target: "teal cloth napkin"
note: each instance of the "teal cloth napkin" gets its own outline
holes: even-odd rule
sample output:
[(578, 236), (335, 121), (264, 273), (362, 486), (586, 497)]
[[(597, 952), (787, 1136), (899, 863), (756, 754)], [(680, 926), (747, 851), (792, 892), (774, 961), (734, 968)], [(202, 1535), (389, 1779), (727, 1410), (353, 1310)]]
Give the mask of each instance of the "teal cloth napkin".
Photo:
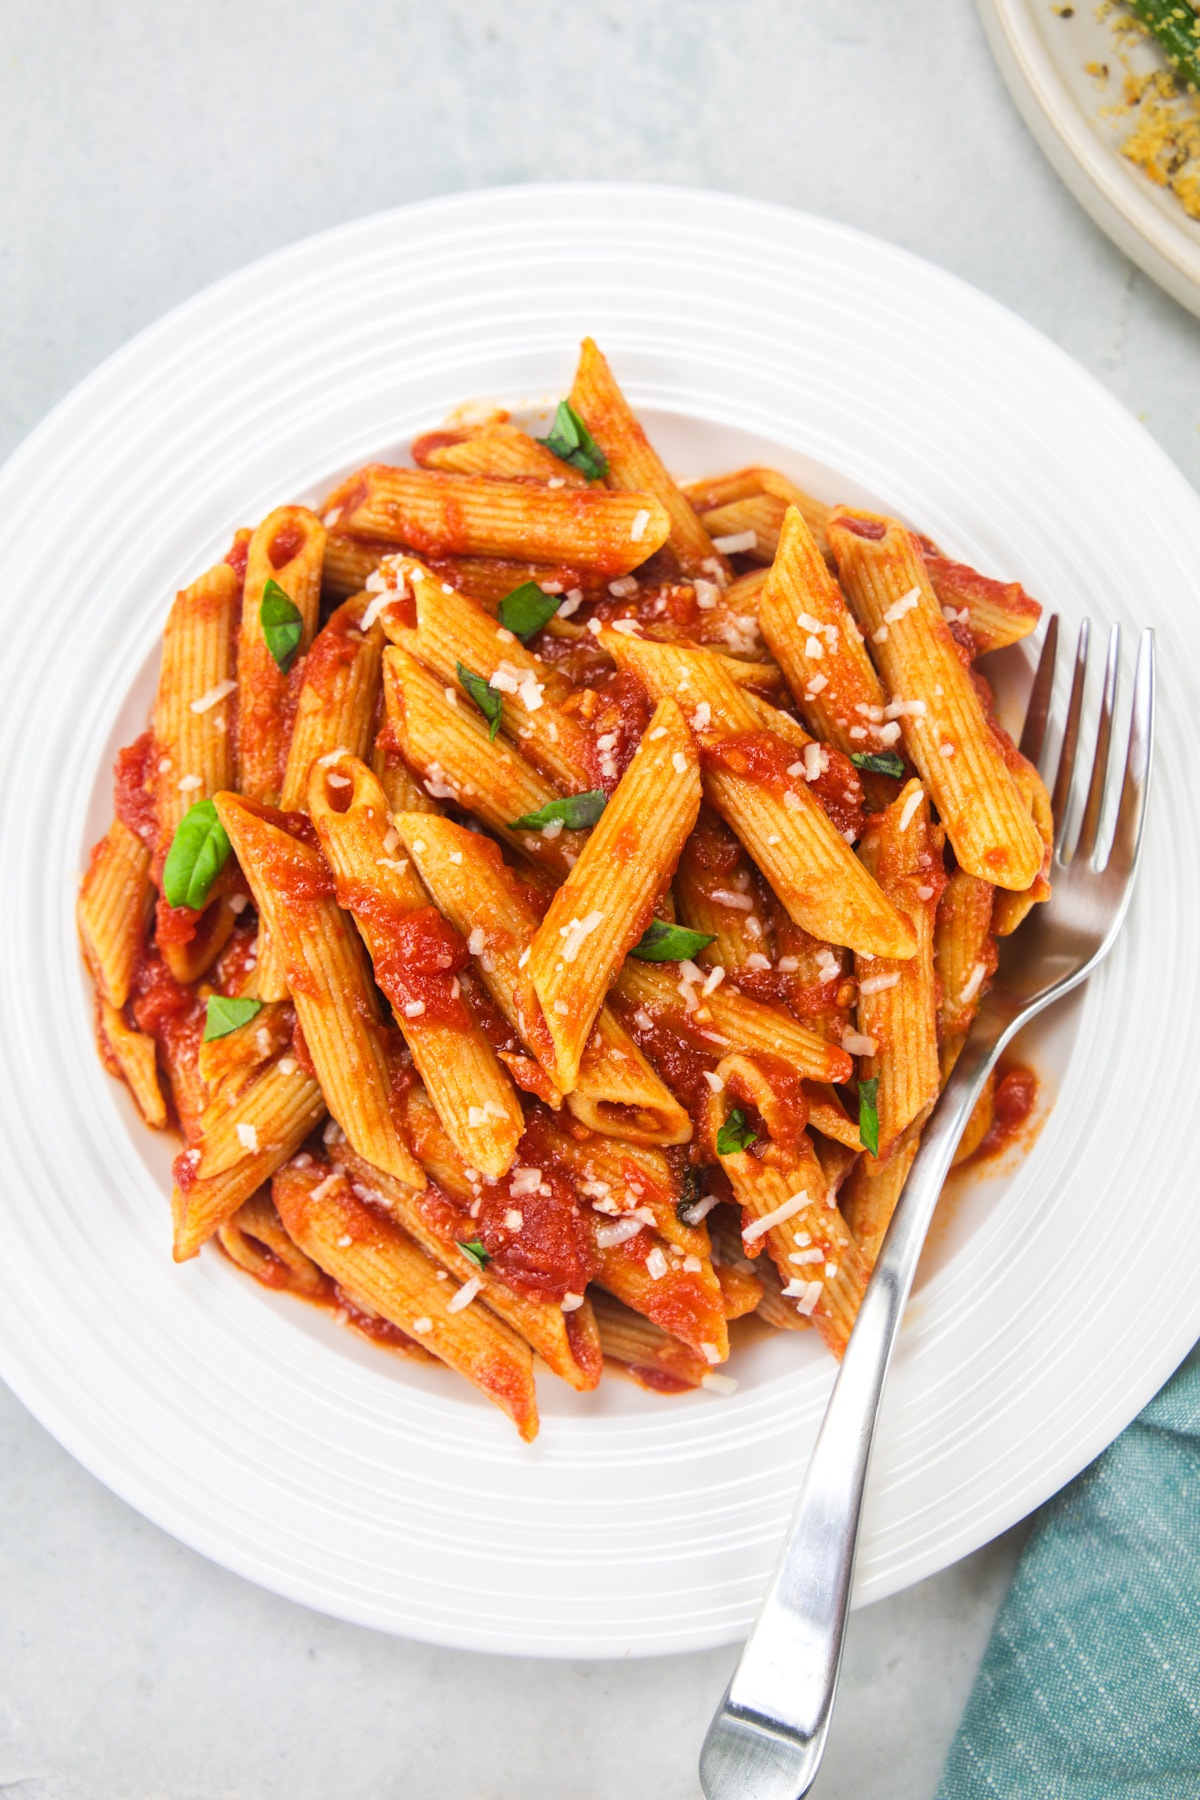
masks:
[(1043, 1508), (1019, 1564), (942, 1776), (936, 1800), (1196, 1800), (1200, 1793), (1200, 1350), (1198, 1346), (1154, 1400), (1092, 1465)]

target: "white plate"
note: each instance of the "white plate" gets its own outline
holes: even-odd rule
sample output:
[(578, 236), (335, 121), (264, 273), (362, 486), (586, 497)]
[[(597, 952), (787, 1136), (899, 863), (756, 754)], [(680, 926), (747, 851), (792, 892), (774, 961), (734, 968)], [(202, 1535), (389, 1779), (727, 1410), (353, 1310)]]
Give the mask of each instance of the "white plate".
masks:
[(529, 400), (565, 390), (581, 334), (594, 331), (675, 466), (688, 475), (766, 455), (830, 498), (878, 496), (985, 570), (1017, 577), (1067, 614), (1158, 625), (1164, 675), (1157, 782), (1140, 891), (1122, 945), (1079, 1000), (1050, 1018), (1037, 1050), (1058, 1102), (1017, 1172), (973, 1185), (936, 1243), (906, 1325), (881, 1433), (859, 1575), (859, 1600), (879, 1597), (948, 1564), (1015, 1520), (1081, 1468), (1137, 1412), (1200, 1332), (1200, 1212), (1191, 1198), (1193, 1071), (1178, 1042), (1196, 990), (1195, 716), (1197, 499), (1136, 423), (1055, 348), (985, 298), (901, 252), (826, 222), (731, 198), (641, 187), (545, 187), (486, 193), (406, 208), (297, 245), (204, 293), (117, 354), (51, 415), (0, 475), (0, 600), (7, 651), (0, 693), (4, 1193), (0, 1205), (0, 1370), (48, 1428), (101, 1479), (172, 1533), (249, 1578), (343, 1618), (462, 1647), (591, 1657), (670, 1651), (735, 1640), (750, 1621), (828, 1391), (833, 1367), (815, 1342), (780, 1338), (743, 1358), (737, 1396), (659, 1400), (616, 1378), (590, 1399), (543, 1379), (544, 1432), (532, 1449), (461, 1381), (375, 1352), (298, 1302), (260, 1290), (212, 1252), (181, 1269), (170, 1263), (165, 1146), (139, 1129), (94, 1055), (71, 917), (83, 848), (108, 819), (107, 763), (143, 722), (153, 653), (169, 596), (223, 550), (233, 527), (408, 439), (469, 396)]
[[(1155, 281), (1193, 313), (1200, 313), (1200, 222), (1191, 219), (1169, 189), (1158, 187), (1119, 151), (1134, 121), (1105, 118), (1100, 114), (1119, 97), (1121, 71), (1111, 29), (1092, 0), (1076, 0), (1068, 17), (1055, 10), (1063, 0), (978, 0), (982, 22), (1003, 77), (1030, 130), (1065, 184), (1104, 232)], [(1138, 71), (1166, 65), (1156, 46), (1146, 43), (1129, 58)], [(1088, 63), (1110, 66), (1111, 79), (1103, 84), (1087, 72)]]

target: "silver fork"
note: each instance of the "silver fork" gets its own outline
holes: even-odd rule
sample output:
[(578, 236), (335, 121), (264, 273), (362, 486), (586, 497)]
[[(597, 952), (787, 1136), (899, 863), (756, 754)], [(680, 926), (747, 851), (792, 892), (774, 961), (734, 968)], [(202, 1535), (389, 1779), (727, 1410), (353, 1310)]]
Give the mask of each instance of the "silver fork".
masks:
[[(1109, 848), (1102, 847), (1101, 824), (1113, 807), (1109, 765), (1120, 651), (1119, 626), (1110, 635), (1094, 756), (1078, 834), (1070, 848), (1068, 835), (1077, 800), (1078, 750), (1090, 635), (1086, 620), (1081, 627), (1052, 798), (1056, 825), (1050, 902), (1036, 906), (1015, 935), (1003, 940), (1000, 968), (928, 1124), (860, 1309), (804, 1480), (791, 1527), (753, 1629), (701, 1750), (700, 1775), (706, 1800), (796, 1800), (808, 1793), (820, 1765), (832, 1712), (846, 1626), (865, 1483), (883, 1390), (922, 1245), (957, 1144), (990, 1071), (1007, 1043), (1028, 1020), (1085, 980), (1113, 946), (1129, 904), (1138, 859), (1151, 766), (1154, 701), (1154, 633), (1143, 631), (1137, 656), (1128, 745)], [(1059, 620), (1050, 618), (1029, 702), (1020, 748), (1035, 764), (1042, 756), (1054, 680)]]

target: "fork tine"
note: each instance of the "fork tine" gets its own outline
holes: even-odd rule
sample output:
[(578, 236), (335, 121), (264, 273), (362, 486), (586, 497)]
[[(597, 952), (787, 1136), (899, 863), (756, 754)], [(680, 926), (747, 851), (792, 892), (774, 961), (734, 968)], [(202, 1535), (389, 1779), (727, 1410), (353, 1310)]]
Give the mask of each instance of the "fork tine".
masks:
[(1062, 858), (1066, 824), (1073, 792), (1080, 720), (1086, 675), (1090, 636), (1090, 623), (1086, 618), (1080, 624), (1072, 686), (1052, 798), (1052, 812), (1055, 825), (1055, 853)]
[(1053, 613), (1048, 620), (1044, 640), (1030, 693), (1025, 719), (1018, 752), (1036, 767), (1040, 764), (1052, 697), (1059, 636), (1059, 614)]
[(1084, 814), (1074, 855), (1088, 857), (1095, 852), (1104, 803), (1109, 761), (1114, 708), (1118, 680), (1121, 636), (1120, 624), (1114, 624), (1110, 632), (1104, 679), (1102, 701), (1091, 777)]
[(1129, 740), (1121, 796), (1107, 868), (1113, 874), (1127, 879), (1132, 873), (1139, 851), (1151, 770), (1155, 699), (1155, 641), (1153, 629), (1145, 629), (1141, 635), (1135, 674)]

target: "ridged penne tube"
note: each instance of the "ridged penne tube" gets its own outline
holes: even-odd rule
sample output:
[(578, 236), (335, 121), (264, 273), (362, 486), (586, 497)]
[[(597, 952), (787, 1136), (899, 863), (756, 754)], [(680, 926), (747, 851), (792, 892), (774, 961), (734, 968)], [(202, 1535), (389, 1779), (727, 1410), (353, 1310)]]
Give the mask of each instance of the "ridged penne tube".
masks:
[(627, 957), (614, 990), (624, 1013), (631, 1014), (642, 1009), (695, 1038), (717, 1058), (731, 1051), (777, 1057), (789, 1063), (799, 1076), (818, 1081), (845, 1082), (853, 1072), (853, 1061), (846, 1052), (799, 1023), (788, 1011), (752, 1000), (725, 983), (708, 994), (680, 977), (680, 965), (653, 964)]
[[(655, 900), (671, 880), (682, 845), (696, 820), (700, 802), (699, 766), (691, 733), (673, 699), (659, 702), (638, 748), (563, 886), (558, 890), (532, 941), (517, 1005), (525, 1018), (524, 1037), (562, 1089), (569, 1092), (575, 1085), (584, 1048), (612, 978), (650, 920)], [(535, 1027), (530, 1000), (535, 1001), (545, 1030)]]
[(797, 1331), (810, 1329), (812, 1318), (796, 1312), (794, 1299), (783, 1297), (784, 1285), (770, 1257), (759, 1256), (754, 1262), (746, 1255), (742, 1242), (740, 1225), (741, 1209), (723, 1205), (710, 1214), (714, 1266), (720, 1279), (724, 1279), (724, 1270), (755, 1279), (762, 1290), (755, 1311), (760, 1320), (777, 1330)]
[(726, 1360), (729, 1352), (728, 1331), (721, 1288), (711, 1261), (695, 1256), (679, 1256), (648, 1228), (618, 1242), (608, 1241), (614, 1223), (591, 1214), (596, 1261), (596, 1283), (630, 1307), (700, 1353), (710, 1365)]
[(459, 555), (528, 559), (537, 563), (566, 563), (610, 577), (625, 576), (664, 544), (670, 528), (670, 516), (652, 494), (550, 488), (527, 482), (373, 466), (363, 470), (339, 520), (342, 531), (407, 547), (420, 556)]
[[(538, 928), (539, 915), (527, 892), (503, 862), (497, 846), (479, 834), (442, 819), (432, 821), (422, 814), (397, 814), (394, 826), (439, 909), (469, 944), (481, 979), (510, 1027), (521, 1030), (514, 992), (520, 978), (520, 960)], [(593, 1130), (643, 1143), (674, 1144), (689, 1141), (692, 1128), (686, 1111), (670, 1093), (615, 1016), (603, 1006), (582, 1057), (577, 1085), (566, 1101), (571, 1112)], [(542, 1096), (555, 1106), (561, 1090)]]
[(427, 1254), (461, 1282), (475, 1276), (481, 1281), (480, 1299), (529, 1343), (552, 1371), (577, 1391), (589, 1391), (597, 1386), (602, 1372), (602, 1356), (590, 1299), (569, 1314), (553, 1301), (527, 1296), (506, 1283), (491, 1260), (483, 1269), (458, 1244), (475, 1236), (469, 1216), (462, 1217), (462, 1241), (438, 1232), (420, 1196), (348, 1151), (339, 1151), (356, 1192), (386, 1209)]
[(214, 1088), (232, 1076), (249, 1072), (288, 1050), (294, 1030), (294, 1010), (287, 1004), (264, 1004), (253, 1018), (220, 1037), (200, 1043), (198, 1055), (199, 1073), (206, 1084)]
[(998, 961), (992, 930), (994, 888), (959, 867), (950, 875), (938, 905), (934, 934), (934, 964), (940, 987), (938, 1010), (938, 1032), (943, 1042), (956, 1039), (959, 1046), (977, 1011), (980, 998)]
[(317, 626), (326, 531), (318, 518), (306, 508), (285, 505), (271, 513), (256, 530), (249, 543), (238, 646), (237, 786), (248, 798), (276, 803), (280, 793), (287, 747), (285, 702), (289, 678), (270, 650), (260, 616), (267, 581), (275, 581), (299, 612), (302, 624), (298, 650), (302, 655), (311, 642)]
[(1018, 582), (1006, 583), (984, 576), (971, 567), (944, 557), (922, 544), (923, 558), (937, 599), (948, 622), (963, 625), (969, 633), (979, 656), (1021, 640), (1036, 629), (1043, 607)]
[(813, 1320), (827, 1345), (838, 1358), (843, 1354), (865, 1288), (868, 1270), (858, 1245), (828, 1192), (824, 1174), (806, 1130), (797, 1130), (793, 1109), (778, 1096), (765, 1071), (747, 1057), (729, 1057), (717, 1067), (725, 1089), (709, 1097), (706, 1135), (715, 1148), (725, 1119), (740, 1100), (756, 1109), (769, 1135), (767, 1143), (716, 1155), (743, 1210), (743, 1244), (748, 1248), (762, 1237), (785, 1284), (784, 1295)]
[(1042, 867), (1043, 843), (936, 600), (920, 551), (908, 530), (895, 521), (840, 509), (831, 515), (829, 530), (842, 581), (889, 694), (888, 712), (901, 719), (906, 750), (921, 774), (962, 867), (997, 886), (1017, 890), (1028, 888)]
[(825, 527), (831, 507), (808, 493), (779, 471), (763, 467), (750, 467), (730, 474), (685, 484), (684, 490), (701, 514), (740, 500), (747, 500), (762, 494), (771, 494), (786, 504), (798, 506), (823, 555), (828, 552), (828, 544)]
[(158, 948), (176, 980), (185, 986), (197, 982), (208, 972), (229, 940), (237, 923), (237, 915), (231, 903), (232, 897), (227, 876), (220, 876), (207, 902), (197, 918), (193, 935), (182, 941), (166, 940), (160, 927), (158, 934)]
[(708, 1259), (710, 1247), (705, 1225), (687, 1225), (679, 1217), (680, 1184), (662, 1149), (602, 1135), (581, 1136), (571, 1127), (556, 1119), (544, 1122), (544, 1137), (558, 1165), (570, 1171), (581, 1197), (589, 1202), (595, 1212), (610, 1223), (634, 1211), (681, 1255)]
[(634, 673), (654, 699), (673, 693), (701, 735), (705, 795), (746, 847), (792, 919), (817, 939), (879, 955), (902, 956), (913, 953), (912, 929), (875, 885), (812, 791), (805, 768), (791, 774), (796, 762), (785, 742), (782, 755), (777, 748), (784, 732), (801, 731), (778, 715), (779, 732), (763, 732), (763, 709), (733, 684), (711, 653), (609, 632), (600, 633), (600, 641), (620, 665)]
[(941, 833), (930, 826), (928, 796), (914, 779), (880, 817), (877, 830), (864, 843), (862, 852), (884, 892), (911, 922), (917, 942), (917, 954), (904, 960), (856, 957), (858, 1031), (875, 1042), (876, 1050), (862, 1058), (859, 1079), (877, 1079), (878, 1157), (884, 1161), (907, 1126), (936, 1100), (940, 1084), (937, 1032), (937, 989), (933, 957), (934, 923), (943, 877)]
[(885, 1163), (868, 1156), (861, 1157), (847, 1179), (840, 1196), (842, 1213), (858, 1244), (869, 1269), (873, 1268), (893, 1213), (902, 1192), (918, 1148), (925, 1119), (925, 1114), (912, 1122), (895, 1146)]
[[(761, 493), (708, 510), (701, 515), (705, 530), (718, 545), (728, 538), (754, 538), (738, 552), (768, 566), (776, 554), (782, 522), (787, 508), (787, 502), (773, 495)], [(734, 546), (729, 544), (728, 549), (733, 552)]]
[(97, 1027), (111, 1058), (130, 1091), (145, 1124), (152, 1129), (161, 1129), (167, 1124), (167, 1110), (158, 1080), (156, 1050), (154, 1038), (130, 1027), (122, 1012), (97, 994)]
[(218, 1105), (209, 1109), (201, 1116), (198, 1143), (176, 1159), (173, 1205), (175, 1261), (184, 1261), (196, 1255), (205, 1241), (298, 1149), (326, 1112), (320, 1085), (305, 1073), (292, 1057), (284, 1057), (268, 1065), (241, 1093), (232, 1106)]
[(997, 937), (1011, 935), (1022, 922), (1034, 905), (1049, 900), (1052, 889), (1049, 879), (1054, 843), (1054, 821), (1050, 797), (1036, 768), (1017, 752), (1009, 749), (1009, 766), (1041, 837), (1043, 846), (1043, 862), (1038, 874), (1028, 888), (1021, 891), (996, 889), (991, 927)]
[(354, 917), (369, 951), (376, 980), (387, 998), (434, 1107), (449, 1134), (471, 1165), (493, 1180), (507, 1173), (524, 1127), (524, 1116), (512, 1082), (469, 1006), (458, 975), (469, 958), (461, 938), (434, 907), (410, 860), (403, 856), (382, 788), (361, 760), (348, 756), (312, 767), (308, 790), (308, 809), (334, 874), (337, 903)]
[[(849, 1118), (832, 1084), (810, 1083), (805, 1084), (810, 1129), (839, 1147), (848, 1149), (856, 1156), (862, 1147), (858, 1120)], [(828, 1171), (823, 1155), (822, 1167)]]
[(80, 888), (77, 906), (77, 921), (85, 956), (103, 998), (113, 1007), (122, 1007), (128, 998), (134, 971), (155, 901), (149, 875), (150, 849), (118, 818), (94, 848)]
[(255, 1193), (218, 1230), (217, 1236), (222, 1248), (237, 1265), (265, 1285), (275, 1288), (284, 1287), (314, 1299), (328, 1292), (329, 1280), (318, 1267), (290, 1238), (267, 1191), (263, 1189)]
[(715, 550), (692, 504), (670, 476), (624, 396), (604, 356), (591, 338), (584, 338), (569, 400), (607, 459), (607, 481), (612, 488), (654, 495), (671, 520), (668, 546), (682, 570), (689, 573), (724, 573), (728, 566)]
[(322, 599), (326, 605), (337, 605), (362, 591), (368, 578), (378, 568), (379, 562), (395, 548), (391, 543), (376, 543), (348, 536), (331, 528), (327, 534), (322, 565)]
[(293, 1163), (280, 1171), (271, 1186), (274, 1202), (287, 1231), (308, 1257), (332, 1277), (354, 1303), (381, 1316), (472, 1383), (511, 1418), (525, 1442), (536, 1437), (538, 1422), (530, 1347), (484, 1306), (472, 1304), (475, 1277), (459, 1286), (438, 1279), (438, 1267), (393, 1220), (358, 1197), (346, 1175), (309, 1160), (304, 1166)]
[(817, 736), (835, 744), (847, 754), (879, 752), (901, 735), (898, 727), (884, 723), (886, 697), (863, 644), (862, 635), (799, 509), (790, 506), (784, 519), (778, 550), (759, 597), (759, 621), (764, 636), (783, 672), (800, 711)]
[(762, 592), (770, 575), (767, 567), (758, 567), (732, 579), (722, 595), (723, 602), (735, 613), (752, 615), (758, 617)]
[(596, 1290), (593, 1300), (602, 1348), (605, 1356), (627, 1367), (636, 1380), (643, 1373), (651, 1376), (641, 1384), (657, 1389), (665, 1376), (668, 1387), (702, 1387), (711, 1366), (704, 1356), (604, 1291)]
[(591, 736), (576, 714), (561, 711), (561, 702), (573, 691), (565, 675), (531, 653), (477, 601), (464, 594), (444, 594), (441, 583), (415, 563), (405, 566), (417, 603), (417, 632), (390, 633), (394, 641), (411, 650), (444, 683), (452, 684), (462, 697), (459, 704), (473, 705), (456, 672), (460, 664), (490, 684), (501, 701), (502, 730), (519, 744), (522, 753), (560, 787), (569, 791), (585, 791), (595, 785), (589, 759)]
[(371, 596), (362, 592), (338, 608), (315, 638), (304, 663), (285, 769), (280, 805), (286, 811), (306, 808), (309, 773), (314, 763), (337, 750), (364, 760), (369, 753), (379, 698), (384, 632), (377, 620), (364, 635), (361, 622)]
[(407, 761), (421, 772), (433, 796), (450, 800), (476, 815), (500, 837), (561, 880), (581, 852), (584, 834), (566, 829), (548, 835), (540, 829), (513, 829), (513, 821), (538, 811), (559, 795), (556, 789), (501, 738), (489, 742), (488, 727), (472, 703), (447, 701), (443, 684), (405, 650), (393, 645), (384, 652), (384, 683), (389, 722), (402, 743)]
[[(376, 621), (364, 636), (359, 625), (371, 597), (363, 592), (339, 607), (316, 637), (304, 661), (284, 773), (280, 805), (284, 811), (306, 810), (309, 771), (320, 758), (340, 750), (361, 758), (368, 753), (379, 700), (383, 629)], [(264, 1001), (287, 999), (286, 981), (269, 933), (263, 930), (259, 939), (257, 992)]]
[(587, 487), (587, 477), (572, 465), (559, 459), (533, 436), (508, 422), (496, 422), (460, 431), (433, 432), (415, 442), (412, 448), (413, 459), (421, 467), (463, 474), (513, 479), (529, 478), (571, 488)]
[(764, 1284), (754, 1274), (738, 1269), (720, 1266), (714, 1261), (713, 1266), (721, 1289), (725, 1313), (728, 1322), (756, 1311), (763, 1296)]
[(153, 732), (159, 756), (156, 804), (161, 852), (165, 854), (180, 822), (191, 806), (231, 786), (234, 752), (230, 725), (235, 716), (235, 627), (240, 596), (238, 578), (229, 564), (222, 561), (175, 597), (164, 630), (161, 662), (153, 714)]
[(384, 791), (391, 811), (420, 811), (439, 816), (443, 808), (427, 792), (424, 786), (408, 766), (399, 750), (394, 745), (390, 726), (385, 722), (376, 736), (371, 757), (372, 770)]
[(299, 1023), (329, 1110), (359, 1153), (415, 1187), (425, 1185), (423, 1172), (402, 1140), (392, 1112), (392, 1082), (378, 1012), (360, 940), (353, 924), (336, 904), (330, 871), (320, 853), (282, 827), (283, 815), (266, 816), (235, 795), (217, 796), (217, 811), (252, 890), (258, 908), (278, 946)]

